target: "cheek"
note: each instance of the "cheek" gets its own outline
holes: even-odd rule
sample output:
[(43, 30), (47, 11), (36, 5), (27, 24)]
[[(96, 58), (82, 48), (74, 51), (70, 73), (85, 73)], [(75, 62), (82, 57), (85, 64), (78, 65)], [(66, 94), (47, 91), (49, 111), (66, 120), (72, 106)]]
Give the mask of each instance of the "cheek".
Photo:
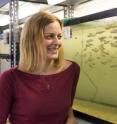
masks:
[(47, 46), (51, 44), (53, 42), (50, 40), (44, 40), (44, 45)]
[(60, 44), (62, 45), (62, 40), (60, 40)]

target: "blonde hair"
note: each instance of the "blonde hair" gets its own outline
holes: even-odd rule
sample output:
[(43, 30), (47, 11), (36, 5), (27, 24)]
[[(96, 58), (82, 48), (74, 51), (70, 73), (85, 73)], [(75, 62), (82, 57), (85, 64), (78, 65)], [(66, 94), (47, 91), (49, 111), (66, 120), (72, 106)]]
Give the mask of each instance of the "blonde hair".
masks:
[[(44, 35), (43, 33), (46, 26), (51, 23), (56, 21), (59, 22), (61, 29), (63, 26), (63, 24), (61, 20), (55, 16), (47, 12), (39, 12), (35, 14), (25, 23), (25, 24), (21, 33), (20, 42), (20, 56), (19, 65), (21, 65), (22, 69), (25, 71), (29, 72), (33, 72), (33, 71), (38, 69), (40, 71), (43, 66), (43, 62), (44, 64), (46, 60), (45, 56), (46, 53), (45, 48), (43, 44)], [(57, 59), (53, 61), (55, 66), (60, 66), (62, 62), (63, 58), (63, 48), (61, 47), (59, 51), (59, 55)]]

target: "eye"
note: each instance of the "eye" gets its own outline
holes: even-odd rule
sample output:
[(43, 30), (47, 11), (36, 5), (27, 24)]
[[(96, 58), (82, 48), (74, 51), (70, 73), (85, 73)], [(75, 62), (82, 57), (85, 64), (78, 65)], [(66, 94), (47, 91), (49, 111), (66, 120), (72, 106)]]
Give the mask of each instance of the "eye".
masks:
[(62, 37), (62, 35), (58, 35), (57, 38), (60, 40)]
[(49, 35), (44, 35), (45, 39), (50, 40), (54, 38), (54, 34), (47, 34)]
[(56, 35), (54, 34), (45, 34), (44, 37), (46, 40), (52, 40), (57, 37), (58, 41), (59, 40), (63, 37), (62, 36), (61, 34)]

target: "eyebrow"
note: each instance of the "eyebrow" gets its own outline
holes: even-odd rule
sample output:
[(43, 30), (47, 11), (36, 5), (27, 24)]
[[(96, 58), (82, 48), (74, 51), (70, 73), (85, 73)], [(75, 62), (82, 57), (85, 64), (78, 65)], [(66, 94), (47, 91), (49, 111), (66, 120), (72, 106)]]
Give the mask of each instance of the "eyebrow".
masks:
[[(46, 34), (54, 34), (55, 36), (55, 33), (43, 33)], [(61, 34), (63, 33), (60, 33), (57, 35)]]
[(53, 33), (43, 33), (46, 34), (55, 34)]

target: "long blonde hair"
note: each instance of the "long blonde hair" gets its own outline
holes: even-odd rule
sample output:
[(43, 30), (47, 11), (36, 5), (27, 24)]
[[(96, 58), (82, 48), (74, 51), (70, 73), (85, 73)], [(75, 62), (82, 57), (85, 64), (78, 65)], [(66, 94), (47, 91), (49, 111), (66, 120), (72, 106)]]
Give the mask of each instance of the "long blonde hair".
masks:
[[(46, 59), (45, 56), (46, 56), (45, 53), (46, 53), (45, 48), (43, 44), (44, 34), (43, 34), (45, 27), (46, 26), (51, 23), (57, 21), (59, 22), (61, 29), (63, 26), (63, 24), (61, 20), (55, 16), (47, 12), (39, 12), (35, 14), (30, 18), (28, 20), (25, 24), (22, 30), (20, 40), (20, 56), (19, 65), (21, 65), (22, 69), (23, 70), (28, 72), (32, 72), (38, 69), (39, 70), (43, 67), (43, 63), (44, 63)], [(54, 61), (54, 65), (56, 66), (60, 66), (62, 62), (63, 58), (63, 48), (61, 47), (59, 51), (59, 57), (55, 60)]]

